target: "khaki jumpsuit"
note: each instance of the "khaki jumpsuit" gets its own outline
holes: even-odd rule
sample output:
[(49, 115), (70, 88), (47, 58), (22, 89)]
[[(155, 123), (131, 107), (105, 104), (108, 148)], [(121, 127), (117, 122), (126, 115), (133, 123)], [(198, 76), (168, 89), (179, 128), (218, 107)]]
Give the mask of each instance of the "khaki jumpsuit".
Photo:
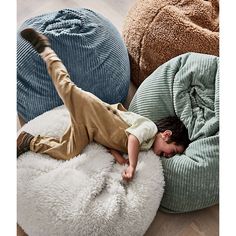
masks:
[(111, 105), (104, 103), (94, 95), (79, 88), (71, 81), (67, 70), (53, 50), (44, 59), (47, 66), (48, 72), (52, 79), (55, 87), (64, 104), (68, 110), (70, 115), (70, 125), (65, 132), (63, 136), (59, 138), (43, 136), (38, 135), (34, 137), (30, 144), (30, 149), (35, 152), (47, 154), (56, 159), (60, 159), (67, 160), (81, 153), (84, 148), (91, 142), (94, 141), (107, 147), (110, 148), (127, 153), (128, 137), (124, 130), (129, 127), (120, 117), (118, 114), (117, 109), (126, 110), (121, 104)]

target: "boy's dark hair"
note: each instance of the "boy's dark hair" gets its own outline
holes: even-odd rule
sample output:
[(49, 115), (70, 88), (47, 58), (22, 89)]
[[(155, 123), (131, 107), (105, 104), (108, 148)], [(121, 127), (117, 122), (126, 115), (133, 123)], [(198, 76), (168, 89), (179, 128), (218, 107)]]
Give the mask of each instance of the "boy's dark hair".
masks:
[(170, 117), (163, 118), (157, 121), (156, 123), (158, 130), (158, 132), (163, 132), (166, 130), (171, 130), (172, 132), (172, 136), (171, 134), (169, 141), (168, 139), (168, 143), (174, 142), (178, 145), (181, 145), (185, 147), (186, 149), (190, 142), (190, 141), (188, 137), (188, 133), (187, 129), (183, 123), (178, 117), (174, 116), (170, 116)]

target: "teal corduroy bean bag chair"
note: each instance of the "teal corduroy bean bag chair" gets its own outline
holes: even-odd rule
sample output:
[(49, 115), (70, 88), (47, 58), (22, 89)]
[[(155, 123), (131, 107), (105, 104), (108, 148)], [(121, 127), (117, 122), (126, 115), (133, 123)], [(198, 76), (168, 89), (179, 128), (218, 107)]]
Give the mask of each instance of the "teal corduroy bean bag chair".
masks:
[(184, 154), (175, 156), (169, 159), (162, 158), (166, 185), (164, 195), (161, 204), (161, 209), (164, 211), (175, 213), (192, 211), (208, 207), (218, 203), (219, 199), (219, 70), (219, 58), (215, 56), (196, 53), (187, 53), (174, 58), (157, 68), (141, 85), (137, 91), (130, 105), (129, 110), (149, 118), (154, 121), (166, 116), (177, 115), (187, 127), (191, 143)]
[(128, 53), (120, 34), (113, 24), (107, 19), (101, 15), (91, 10), (82, 8), (78, 9), (65, 9), (48, 13), (26, 20), (19, 29), (17, 35), (17, 110), (24, 120), (28, 121), (45, 112), (63, 104), (57, 93), (47, 72), (45, 64), (35, 50), (20, 35), (20, 31), (27, 27), (32, 27), (46, 35), (50, 40), (52, 47), (62, 60), (68, 71), (73, 82), (84, 90), (91, 92), (104, 101), (108, 103), (113, 103), (124, 102), (128, 93), (130, 78), (130, 69)]

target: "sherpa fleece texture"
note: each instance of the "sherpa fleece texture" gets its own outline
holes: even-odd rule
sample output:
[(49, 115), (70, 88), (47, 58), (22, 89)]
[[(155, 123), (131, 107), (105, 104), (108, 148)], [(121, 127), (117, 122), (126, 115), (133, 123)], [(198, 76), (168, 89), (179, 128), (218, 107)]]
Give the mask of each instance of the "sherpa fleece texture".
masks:
[(132, 80), (136, 86), (139, 86), (157, 67), (178, 55), (188, 52), (197, 52), (206, 54), (210, 54), (218, 56), (219, 52), (219, 5), (218, 0), (211, 0), (207, 1), (199, 0), (137, 0), (135, 5), (131, 8), (126, 18), (123, 29), (123, 35), (130, 56)]
[[(53, 159), (46, 155), (28, 152), (19, 157), (18, 161), (17, 186), (17, 204), (18, 208), (17, 215), (17, 219), (19, 224), (29, 236), (92, 236), (90, 235), (113, 236), (140, 236), (144, 234), (153, 220), (155, 216), (164, 192), (164, 180), (162, 167), (160, 159), (151, 151), (140, 153), (135, 177), (131, 183), (127, 184), (122, 181), (121, 172), (125, 167), (114, 163), (114, 159), (106, 149), (100, 145), (93, 143), (86, 148), (82, 154), (68, 161), (60, 161)], [(61, 136), (67, 127), (69, 120), (68, 111), (63, 106), (48, 112), (47, 112), (31, 121), (22, 128), (19, 132), (23, 129), (35, 135), (38, 134), (46, 135)]]

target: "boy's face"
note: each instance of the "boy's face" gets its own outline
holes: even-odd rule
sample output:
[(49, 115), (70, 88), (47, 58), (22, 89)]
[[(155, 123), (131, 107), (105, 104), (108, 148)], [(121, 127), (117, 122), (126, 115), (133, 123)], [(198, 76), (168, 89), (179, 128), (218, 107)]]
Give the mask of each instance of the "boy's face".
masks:
[(176, 145), (176, 143), (175, 142), (169, 143), (167, 143), (172, 133), (170, 130), (165, 130), (167, 131), (157, 133), (153, 146), (153, 150), (155, 154), (159, 156), (163, 156), (167, 158), (171, 157), (178, 153), (179, 154), (183, 153), (185, 149), (184, 146), (180, 145)]

